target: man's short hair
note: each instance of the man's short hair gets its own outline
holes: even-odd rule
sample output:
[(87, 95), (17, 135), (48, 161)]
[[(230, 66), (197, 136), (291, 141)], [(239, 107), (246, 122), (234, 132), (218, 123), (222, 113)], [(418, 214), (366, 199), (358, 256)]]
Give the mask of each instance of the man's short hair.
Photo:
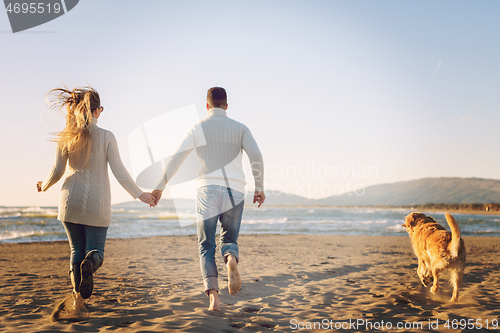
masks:
[(227, 95), (225, 89), (220, 87), (213, 87), (208, 90), (207, 95), (207, 103), (209, 104), (210, 108), (223, 108), (226, 106), (227, 102)]

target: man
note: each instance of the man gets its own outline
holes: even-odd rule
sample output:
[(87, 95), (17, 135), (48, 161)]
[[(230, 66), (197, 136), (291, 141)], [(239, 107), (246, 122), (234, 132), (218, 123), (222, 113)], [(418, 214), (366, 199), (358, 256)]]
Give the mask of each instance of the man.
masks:
[(218, 311), (220, 307), (220, 301), (218, 293), (218, 273), (215, 261), (215, 237), (217, 222), (221, 223), (220, 243), (221, 253), (224, 258), (228, 273), (228, 288), (231, 295), (237, 294), (241, 287), (241, 278), (238, 271), (238, 264), (239, 258), (237, 241), (243, 210), (246, 179), (243, 171), (242, 160), (242, 150), (246, 152), (251, 163), (255, 184), (253, 203), (259, 203), (258, 208), (265, 200), (265, 195), (263, 191), (263, 182), (264, 176), (262, 155), (250, 131), (246, 126), (227, 117), (226, 111), (228, 107), (226, 91), (219, 87), (212, 87), (207, 94), (207, 118), (196, 124), (190, 129), (174, 156), (165, 166), (163, 179), (152, 193), (156, 198), (156, 203), (160, 200), (163, 189), (176, 172), (192, 150), (196, 149), (200, 164), (199, 175), (197, 179), (197, 224), (200, 259), (200, 266), (206, 294), (210, 297), (210, 303), (209, 310)]

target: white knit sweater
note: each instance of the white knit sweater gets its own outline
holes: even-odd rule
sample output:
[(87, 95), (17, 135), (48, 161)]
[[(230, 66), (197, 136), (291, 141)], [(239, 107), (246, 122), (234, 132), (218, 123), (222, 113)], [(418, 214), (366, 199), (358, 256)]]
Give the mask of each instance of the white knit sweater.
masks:
[[(93, 117), (90, 129), (90, 134), (92, 142), (89, 163), (81, 169), (77, 170), (71, 168), (72, 163), (70, 159), (65, 181), (62, 187), (60, 196), (58, 217), (59, 221), (72, 222), (85, 225), (101, 227), (109, 227), (111, 220), (111, 201), (110, 186), (108, 174), (108, 162), (113, 173), (123, 188), (129, 192), (134, 199), (140, 196), (143, 192), (135, 183), (125, 168), (120, 158), (117, 142), (112, 132), (97, 127), (97, 119)], [(69, 156), (60, 149), (57, 149), (55, 162), (50, 173), (41, 186), (44, 192), (57, 182), (65, 172)]]
[(263, 192), (264, 186), (263, 182), (264, 178), (263, 158), (258, 146), (249, 129), (244, 125), (232, 119), (228, 118), (225, 110), (218, 108), (208, 110), (207, 118), (196, 124), (189, 130), (174, 156), (166, 163), (163, 178), (155, 189), (163, 190), (167, 183), (174, 175), (192, 150), (196, 149), (200, 164), (200, 168), (197, 180), (197, 188), (209, 185), (217, 185), (231, 188), (240, 192), (245, 193), (246, 178), (243, 171), (242, 158), (243, 149), (249, 158), (255, 183), (255, 190)]

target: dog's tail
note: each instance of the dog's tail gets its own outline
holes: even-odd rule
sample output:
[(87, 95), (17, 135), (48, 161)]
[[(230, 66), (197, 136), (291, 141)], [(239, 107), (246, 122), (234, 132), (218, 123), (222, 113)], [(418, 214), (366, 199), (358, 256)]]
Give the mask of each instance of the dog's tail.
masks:
[(461, 233), (458, 225), (456, 221), (453, 216), (447, 213), (445, 213), (446, 220), (451, 230), (452, 238), (450, 245), (450, 251), (453, 257), (457, 257), (460, 249), (461, 243)]

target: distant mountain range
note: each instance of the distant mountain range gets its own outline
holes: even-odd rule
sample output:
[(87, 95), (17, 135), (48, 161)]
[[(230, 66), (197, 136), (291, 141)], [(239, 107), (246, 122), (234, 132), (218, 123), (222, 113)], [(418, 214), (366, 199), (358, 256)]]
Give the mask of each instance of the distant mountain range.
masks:
[(500, 180), (473, 178), (424, 178), (422, 179), (386, 184), (377, 185), (366, 187), (363, 195), (349, 194), (344, 194), (337, 196), (333, 196), (315, 201), (317, 205), (392, 205), (396, 206), (403, 205), (414, 205), (430, 203), (500, 203)]
[[(387, 206), (418, 205), (430, 203), (484, 203), (500, 203), (500, 180), (475, 178), (425, 178), (416, 180), (369, 186), (365, 188), (362, 196), (355, 193), (348, 193), (315, 200), (295, 195), (283, 193), (266, 193), (266, 206), (375, 206), (382, 205)], [(182, 205), (194, 206), (194, 199), (181, 199)], [(113, 205), (113, 207), (128, 206), (142, 203), (136, 201)], [(159, 206), (173, 206), (173, 202), (161, 199)], [(252, 205), (253, 194), (249, 193), (246, 199), (246, 205)], [(363, 191), (358, 189), (358, 193)]]

